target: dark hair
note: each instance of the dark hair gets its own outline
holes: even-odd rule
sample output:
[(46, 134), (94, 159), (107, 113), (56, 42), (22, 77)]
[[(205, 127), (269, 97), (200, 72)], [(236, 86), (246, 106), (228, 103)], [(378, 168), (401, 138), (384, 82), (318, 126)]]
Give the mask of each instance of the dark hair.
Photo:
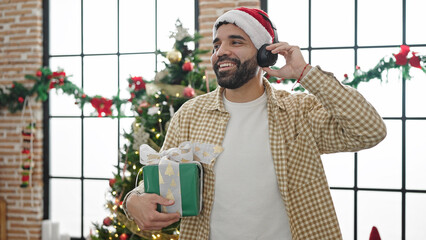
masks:
[[(216, 31), (220, 26), (227, 24), (229, 24), (231, 23), (227, 21), (224, 21), (217, 23), (215, 26)], [(236, 24), (234, 23), (233, 23), (234, 25)]]

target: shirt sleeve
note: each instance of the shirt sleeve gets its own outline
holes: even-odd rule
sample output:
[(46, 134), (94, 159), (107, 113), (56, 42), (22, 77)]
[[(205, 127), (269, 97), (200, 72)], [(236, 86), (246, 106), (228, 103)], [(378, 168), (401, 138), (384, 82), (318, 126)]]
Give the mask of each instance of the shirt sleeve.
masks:
[(351, 87), (343, 85), (336, 79), (332, 73), (324, 72), (321, 68), (317, 66), (310, 71), (301, 81), (302, 86), (314, 95), (306, 95), (301, 102), (303, 113), (311, 128), (316, 142), (321, 153), (329, 153), (347, 151), (357, 151), (363, 149), (370, 148), (376, 145), (384, 139), (387, 133), (384, 121), (374, 108), (358, 91)]

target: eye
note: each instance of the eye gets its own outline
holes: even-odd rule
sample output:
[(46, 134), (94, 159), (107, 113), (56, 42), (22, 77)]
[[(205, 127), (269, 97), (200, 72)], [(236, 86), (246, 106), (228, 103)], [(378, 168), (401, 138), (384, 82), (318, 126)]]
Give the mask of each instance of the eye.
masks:
[(235, 45), (239, 45), (243, 43), (240, 41), (233, 41), (232, 44)]
[(221, 44), (214, 44), (213, 47), (212, 53), (213, 53), (219, 49), (220, 45)]

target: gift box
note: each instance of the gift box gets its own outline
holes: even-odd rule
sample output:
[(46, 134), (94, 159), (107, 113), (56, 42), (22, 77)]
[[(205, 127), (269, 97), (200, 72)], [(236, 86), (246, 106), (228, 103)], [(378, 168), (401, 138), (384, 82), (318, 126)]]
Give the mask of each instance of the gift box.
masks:
[[(179, 163), (179, 172), (175, 174), (179, 177), (180, 183), (177, 187), (180, 185), (180, 192), (182, 216), (196, 216), (200, 213), (202, 206), (202, 198), (203, 176), (203, 170), (202, 166), (199, 162), (191, 161), (193, 162)], [(144, 188), (146, 193), (154, 193), (160, 195), (160, 185), (163, 181), (164, 176), (160, 176), (158, 164), (144, 166), (142, 171), (144, 182)], [(167, 210), (159, 205), (157, 208), (159, 212), (167, 212)], [(167, 196), (172, 193), (170, 192), (162, 197), (170, 199), (174, 199), (173, 196)], [(175, 200), (175, 205), (178, 204)]]

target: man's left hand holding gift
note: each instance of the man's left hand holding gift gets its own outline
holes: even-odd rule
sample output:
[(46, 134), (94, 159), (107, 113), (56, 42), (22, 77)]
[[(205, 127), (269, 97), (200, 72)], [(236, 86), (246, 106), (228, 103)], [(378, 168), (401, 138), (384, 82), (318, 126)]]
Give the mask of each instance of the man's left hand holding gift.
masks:
[(170, 225), (175, 222), (179, 221), (180, 217), (181, 217), (179, 213), (161, 213), (157, 211), (157, 204), (165, 206), (170, 206), (174, 204), (174, 200), (169, 200), (158, 195), (154, 194), (143, 193), (142, 195), (134, 194), (130, 195), (128, 199), (126, 204), (128, 211), (132, 213), (132, 217), (141, 230), (158, 230)]

